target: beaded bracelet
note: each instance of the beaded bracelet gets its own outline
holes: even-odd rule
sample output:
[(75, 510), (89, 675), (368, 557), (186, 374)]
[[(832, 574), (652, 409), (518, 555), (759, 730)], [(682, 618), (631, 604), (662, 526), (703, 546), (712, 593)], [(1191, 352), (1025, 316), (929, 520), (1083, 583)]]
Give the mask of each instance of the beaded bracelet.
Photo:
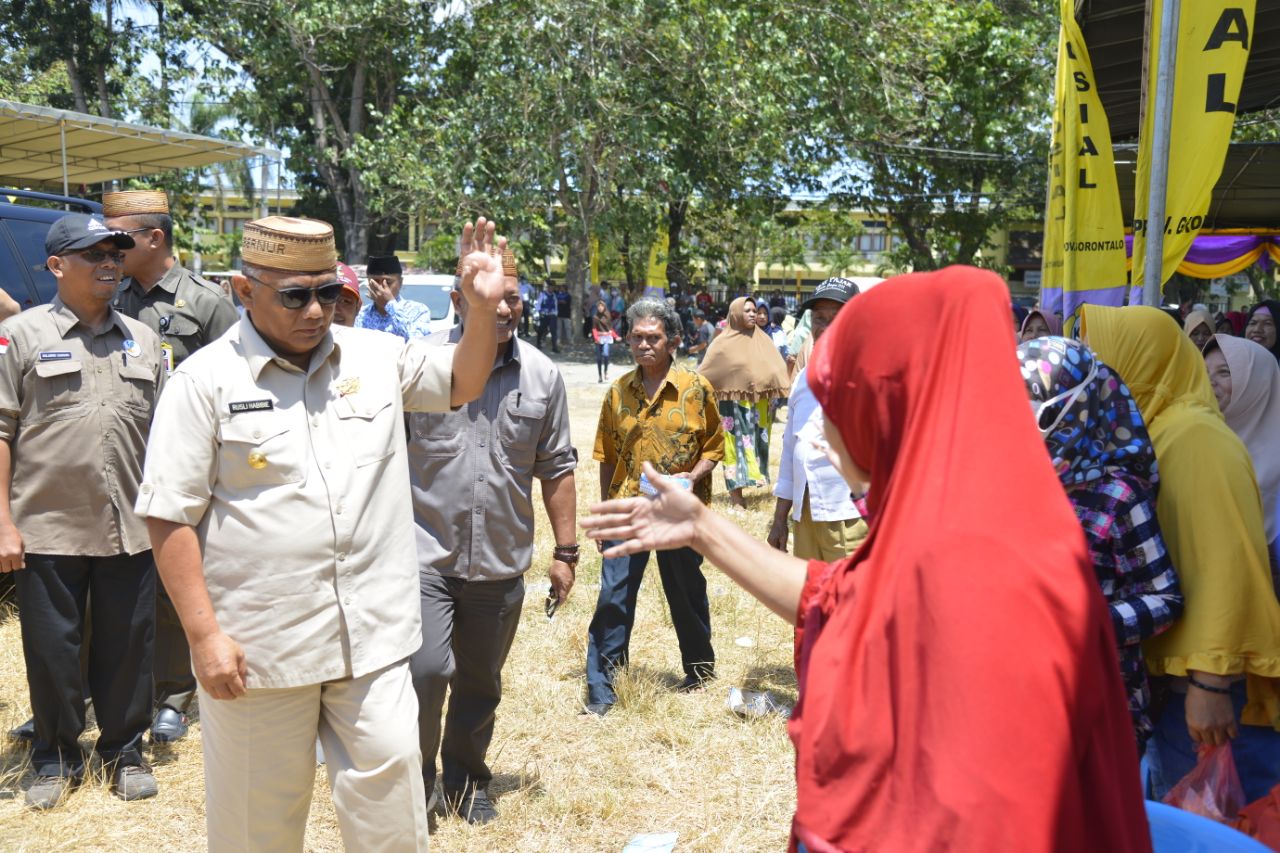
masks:
[(1193, 677), (1189, 675), (1188, 678), (1190, 685), (1207, 692), (1222, 695), (1229, 695), (1232, 689), (1212, 686), (1199, 682)]

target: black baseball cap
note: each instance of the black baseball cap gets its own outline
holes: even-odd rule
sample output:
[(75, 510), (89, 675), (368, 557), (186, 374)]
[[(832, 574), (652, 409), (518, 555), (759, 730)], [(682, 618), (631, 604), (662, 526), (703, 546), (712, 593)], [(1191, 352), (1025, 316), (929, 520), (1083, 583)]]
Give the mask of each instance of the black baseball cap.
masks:
[(124, 231), (118, 231), (108, 228), (101, 217), (84, 214), (73, 213), (58, 219), (49, 230), (45, 239), (45, 251), (48, 256), (55, 256), (70, 252), (86, 249), (106, 240), (111, 241), (117, 248), (126, 249), (135, 247), (134, 238)]
[(801, 311), (810, 309), (818, 300), (829, 299), (842, 304), (847, 302), (860, 292), (856, 283), (846, 278), (835, 277), (827, 279), (817, 286), (813, 294), (806, 299), (800, 306)]

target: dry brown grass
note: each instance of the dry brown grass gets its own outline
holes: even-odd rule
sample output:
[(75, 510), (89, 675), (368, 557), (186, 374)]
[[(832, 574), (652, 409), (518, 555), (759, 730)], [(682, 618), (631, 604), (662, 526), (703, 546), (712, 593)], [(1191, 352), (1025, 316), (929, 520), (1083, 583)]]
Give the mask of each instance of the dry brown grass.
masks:
[[(792, 751), (782, 718), (741, 721), (724, 707), (730, 686), (770, 689), (791, 705), (795, 698), (790, 629), (712, 567), (706, 566), (719, 679), (702, 695), (677, 695), (671, 689), (681, 676), (678, 648), (652, 561), (640, 594), (629, 672), (618, 682), (619, 704), (606, 718), (581, 717), (587, 630), (598, 589), (600, 558), (586, 542), (574, 595), (549, 623), (541, 611), (546, 589), (545, 556), (540, 556), (527, 578), (528, 599), (504, 676), (504, 696), (489, 757), (500, 821), (477, 829), (455, 819), (442, 819), (431, 845), (442, 851), (618, 851), (638, 832), (678, 831), (677, 851), (778, 851), (785, 846), (794, 800)], [(21, 803), (30, 774), (26, 749), (6, 743), (0, 755), (0, 850), (199, 850), (204, 848), (203, 775), (199, 726), (173, 749), (158, 747), (150, 752), (161, 791), (157, 799), (129, 804), (112, 797), (102, 780), (84, 785), (59, 810), (31, 814)], [(579, 506), (581, 513), (598, 497), (597, 465), (590, 458), (602, 386), (596, 384), (594, 365), (564, 364), (575, 442), (580, 451)], [(17, 618), (10, 609), (0, 613), (0, 733), (27, 718), (29, 705)], [(319, 767), (305, 847), (316, 852), (342, 849), (323, 768)], [(759, 488), (748, 512), (729, 511), (718, 471), (716, 507), (732, 516), (757, 538), (764, 538), (773, 501)], [(548, 525), (539, 505), (536, 554), (548, 556), (552, 544)], [(752, 638), (753, 646), (737, 646), (740, 637)]]

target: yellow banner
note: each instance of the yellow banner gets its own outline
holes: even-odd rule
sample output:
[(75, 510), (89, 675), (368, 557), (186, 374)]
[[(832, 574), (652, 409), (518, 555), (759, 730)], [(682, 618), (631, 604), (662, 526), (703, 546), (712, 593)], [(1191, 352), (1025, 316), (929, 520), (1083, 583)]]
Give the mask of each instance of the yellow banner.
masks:
[[(1252, 42), (1255, 0), (1181, 2), (1168, 162), (1163, 252), (1162, 283), (1169, 281), (1199, 232), (1211, 200), (1212, 191), (1220, 177), (1232, 131), (1236, 105)], [(1132, 284), (1140, 288), (1144, 278), (1152, 140), (1155, 119), (1156, 71), (1159, 65), (1159, 27), (1162, 0), (1151, 0), (1148, 42), (1146, 101), (1137, 162)]]
[(1081, 31), (1075, 19), (1073, 0), (1061, 0), (1062, 26), (1060, 32), (1053, 121), (1053, 141), (1049, 157), (1049, 188), (1046, 211), (1041, 303), (1047, 309), (1060, 312), (1068, 321), (1082, 303), (1122, 305), (1126, 289), (1126, 257), (1123, 224), (1109, 125), (1097, 89), (1092, 66)]

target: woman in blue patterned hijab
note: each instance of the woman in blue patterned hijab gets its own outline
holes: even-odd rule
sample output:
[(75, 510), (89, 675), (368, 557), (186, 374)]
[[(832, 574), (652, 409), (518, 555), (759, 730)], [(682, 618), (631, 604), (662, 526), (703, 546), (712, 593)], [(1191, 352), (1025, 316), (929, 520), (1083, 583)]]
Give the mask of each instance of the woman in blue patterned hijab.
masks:
[(1059, 337), (1042, 337), (1019, 345), (1017, 353), (1034, 414), (1055, 468), (1081, 523), (1094, 563), (1095, 571), (1111, 613), (1139, 753), (1154, 729), (1148, 715), (1149, 687), (1140, 642), (1169, 628), (1184, 609), (1180, 587), (1157, 520), (1155, 502), (1158, 477), (1156, 457), (1145, 423), (1127, 385), (1085, 345)]
[(1127, 385), (1085, 345), (1060, 337), (1042, 337), (1019, 345), (1018, 354), (1024, 379), (1047, 446), (1064, 487), (1068, 488), (1101, 478), (1109, 470), (1120, 470), (1147, 481), (1153, 487), (1159, 482), (1156, 455), (1144, 421)]

